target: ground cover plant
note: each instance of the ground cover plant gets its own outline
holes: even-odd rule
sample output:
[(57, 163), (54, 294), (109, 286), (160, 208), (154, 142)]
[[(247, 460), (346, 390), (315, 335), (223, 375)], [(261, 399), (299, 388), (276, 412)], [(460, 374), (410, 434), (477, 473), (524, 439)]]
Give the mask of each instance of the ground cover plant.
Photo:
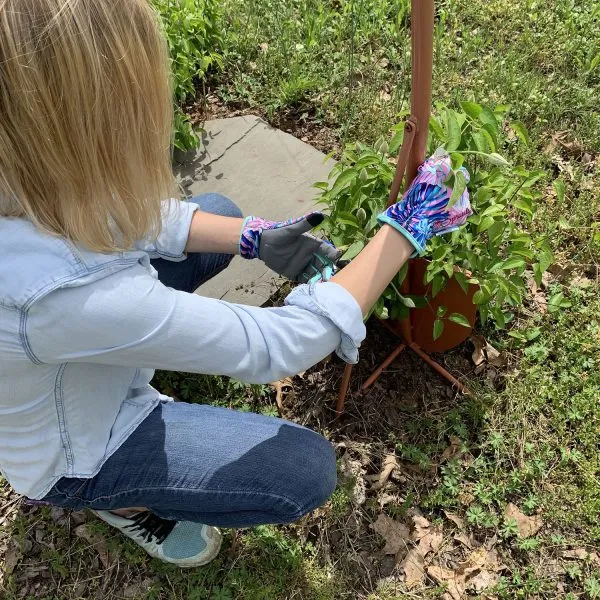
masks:
[[(498, 124), (498, 152), (511, 166), (501, 174), (511, 184), (537, 177), (525, 193), (502, 205), (502, 221), (531, 235), (533, 257), (512, 254), (501, 259), (523, 258), (514, 272), (522, 278), (518, 303), (502, 303), (503, 323), (492, 314), (465, 345), (437, 358), (467, 381), (474, 395), (459, 397), (409, 353), (398, 360), (366, 395), (357, 386), (397, 342), (381, 327), (371, 326), (343, 417), (336, 421), (332, 409), (343, 366), (333, 360), (279, 385), (249, 388), (226, 379), (159, 373), (155, 384), (177, 398), (281, 415), (320, 430), (334, 442), (339, 458), (340, 484), (329, 504), (295, 526), (229, 533), (220, 559), (204, 569), (182, 572), (149, 559), (133, 545), (84, 514), (26, 506), (4, 485), (0, 488), (0, 598), (216, 599), (361, 599), (472, 598), (600, 598), (600, 460), (598, 450), (600, 423), (600, 110), (600, 48), (600, 1), (545, 2), (535, 0), (437, 1), (434, 115), (444, 135), (433, 124), (432, 147), (448, 139), (447, 110), (467, 115), (464, 123), (481, 122), (472, 103), (488, 107)], [(383, 155), (380, 138), (393, 150), (394, 126), (401, 122), (408, 100), (408, 1), (267, 0), (263, 2), (224, 0), (217, 32), (223, 38), (222, 67), (211, 74), (193, 103), (189, 94), (184, 101), (190, 120), (200, 126), (202, 117), (254, 112), (338, 158), (357, 141)], [(466, 165), (490, 173), (500, 166), (468, 154), (460, 136)], [(541, 263), (548, 243), (554, 262), (537, 282), (533, 265)], [(372, 183), (385, 198), (386, 167), (384, 160)], [(490, 226), (482, 235), (487, 256)], [(352, 227), (345, 243), (355, 242)]]

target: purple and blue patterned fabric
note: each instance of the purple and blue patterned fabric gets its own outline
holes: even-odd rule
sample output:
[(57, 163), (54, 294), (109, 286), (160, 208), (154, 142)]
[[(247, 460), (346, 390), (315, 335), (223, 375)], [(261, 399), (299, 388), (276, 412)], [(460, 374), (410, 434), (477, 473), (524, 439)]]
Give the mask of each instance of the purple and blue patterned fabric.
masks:
[[(453, 189), (444, 183), (451, 171), (450, 156), (433, 156), (419, 167), (418, 174), (404, 195), (401, 201), (391, 206), (377, 218), (380, 222), (389, 224), (406, 237), (415, 248), (415, 255), (423, 254), (428, 240), (435, 235), (441, 235), (458, 229), (472, 213), (467, 188), (452, 207), (447, 208)], [(461, 166), (460, 170), (468, 183), (469, 177), (468, 171)]]
[(245, 218), (242, 228), (240, 240), (240, 255), (246, 259), (251, 259), (260, 258), (259, 254), (262, 231), (279, 229), (299, 222), (305, 220), (314, 215), (319, 213), (313, 212), (301, 217), (291, 218), (284, 221), (271, 221), (258, 217), (250, 216)]

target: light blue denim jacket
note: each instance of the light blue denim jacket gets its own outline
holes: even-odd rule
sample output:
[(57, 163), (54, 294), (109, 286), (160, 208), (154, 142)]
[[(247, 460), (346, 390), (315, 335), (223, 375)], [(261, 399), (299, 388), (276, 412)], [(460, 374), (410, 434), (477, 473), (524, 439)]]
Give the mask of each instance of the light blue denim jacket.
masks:
[(174, 201), (164, 205), (162, 234), (154, 244), (141, 244), (131, 252), (108, 254), (95, 253), (39, 231), (27, 220), (0, 218), (0, 471), (16, 491), (39, 500), (62, 477), (90, 477), (96, 474), (107, 459), (164, 397), (148, 384), (156, 368), (232, 376), (247, 382), (269, 382), (300, 372), (335, 350), (348, 362), (356, 362), (365, 331), (360, 310), (352, 296), (335, 283), (298, 286), (288, 297), (283, 308), (259, 308), (237, 305), (165, 288), (158, 280), (149, 258), (185, 260), (184, 249), (195, 204)]

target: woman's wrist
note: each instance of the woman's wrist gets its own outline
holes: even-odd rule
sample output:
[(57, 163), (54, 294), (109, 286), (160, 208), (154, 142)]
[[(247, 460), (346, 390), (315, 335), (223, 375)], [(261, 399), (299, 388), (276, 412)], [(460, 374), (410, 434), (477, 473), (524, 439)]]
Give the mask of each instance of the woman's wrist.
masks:
[(414, 247), (400, 232), (385, 223), (360, 254), (346, 267), (337, 273), (331, 280), (345, 288), (355, 298), (365, 316), (390, 282), (414, 252)]

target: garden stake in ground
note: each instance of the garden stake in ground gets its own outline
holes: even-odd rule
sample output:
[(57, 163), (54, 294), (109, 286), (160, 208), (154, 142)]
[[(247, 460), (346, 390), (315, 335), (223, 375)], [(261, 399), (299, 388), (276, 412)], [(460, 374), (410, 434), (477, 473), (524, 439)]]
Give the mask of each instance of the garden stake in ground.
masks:
[[(403, 143), (399, 152), (395, 176), (391, 188), (387, 206), (396, 202), (406, 174), (406, 187), (410, 186), (416, 176), (418, 168), (425, 160), (426, 156), (428, 129), (431, 107), (433, 59), (433, 38), (435, 9), (433, 0), (412, 0), (412, 69), (411, 116), (406, 122)], [(429, 356), (414, 338), (415, 324), (410, 313), (408, 317), (393, 324), (384, 323), (394, 334), (398, 335), (403, 341), (373, 373), (362, 386), (362, 390), (366, 390), (397, 357), (408, 347), (463, 393), (467, 391), (463, 384)], [(436, 350), (449, 349), (465, 340), (470, 330), (457, 328), (447, 327), (445, 336), (438, 342), (444, 346)], [(336, 412), (338, 416), (342, 413), (352, 374), (352, 365), (347, 365), (344, 374), (337, 401)], [(417, 291), (411, 285), (411, 272), (415, 267), (410, 263), (400, 291), (405, 296)], [(457, 290), (448, 289), (448, 295)], [(419, 268), (419, 275), (424, 271)], [(474, 313), (471, 327), (474, 322)]]

